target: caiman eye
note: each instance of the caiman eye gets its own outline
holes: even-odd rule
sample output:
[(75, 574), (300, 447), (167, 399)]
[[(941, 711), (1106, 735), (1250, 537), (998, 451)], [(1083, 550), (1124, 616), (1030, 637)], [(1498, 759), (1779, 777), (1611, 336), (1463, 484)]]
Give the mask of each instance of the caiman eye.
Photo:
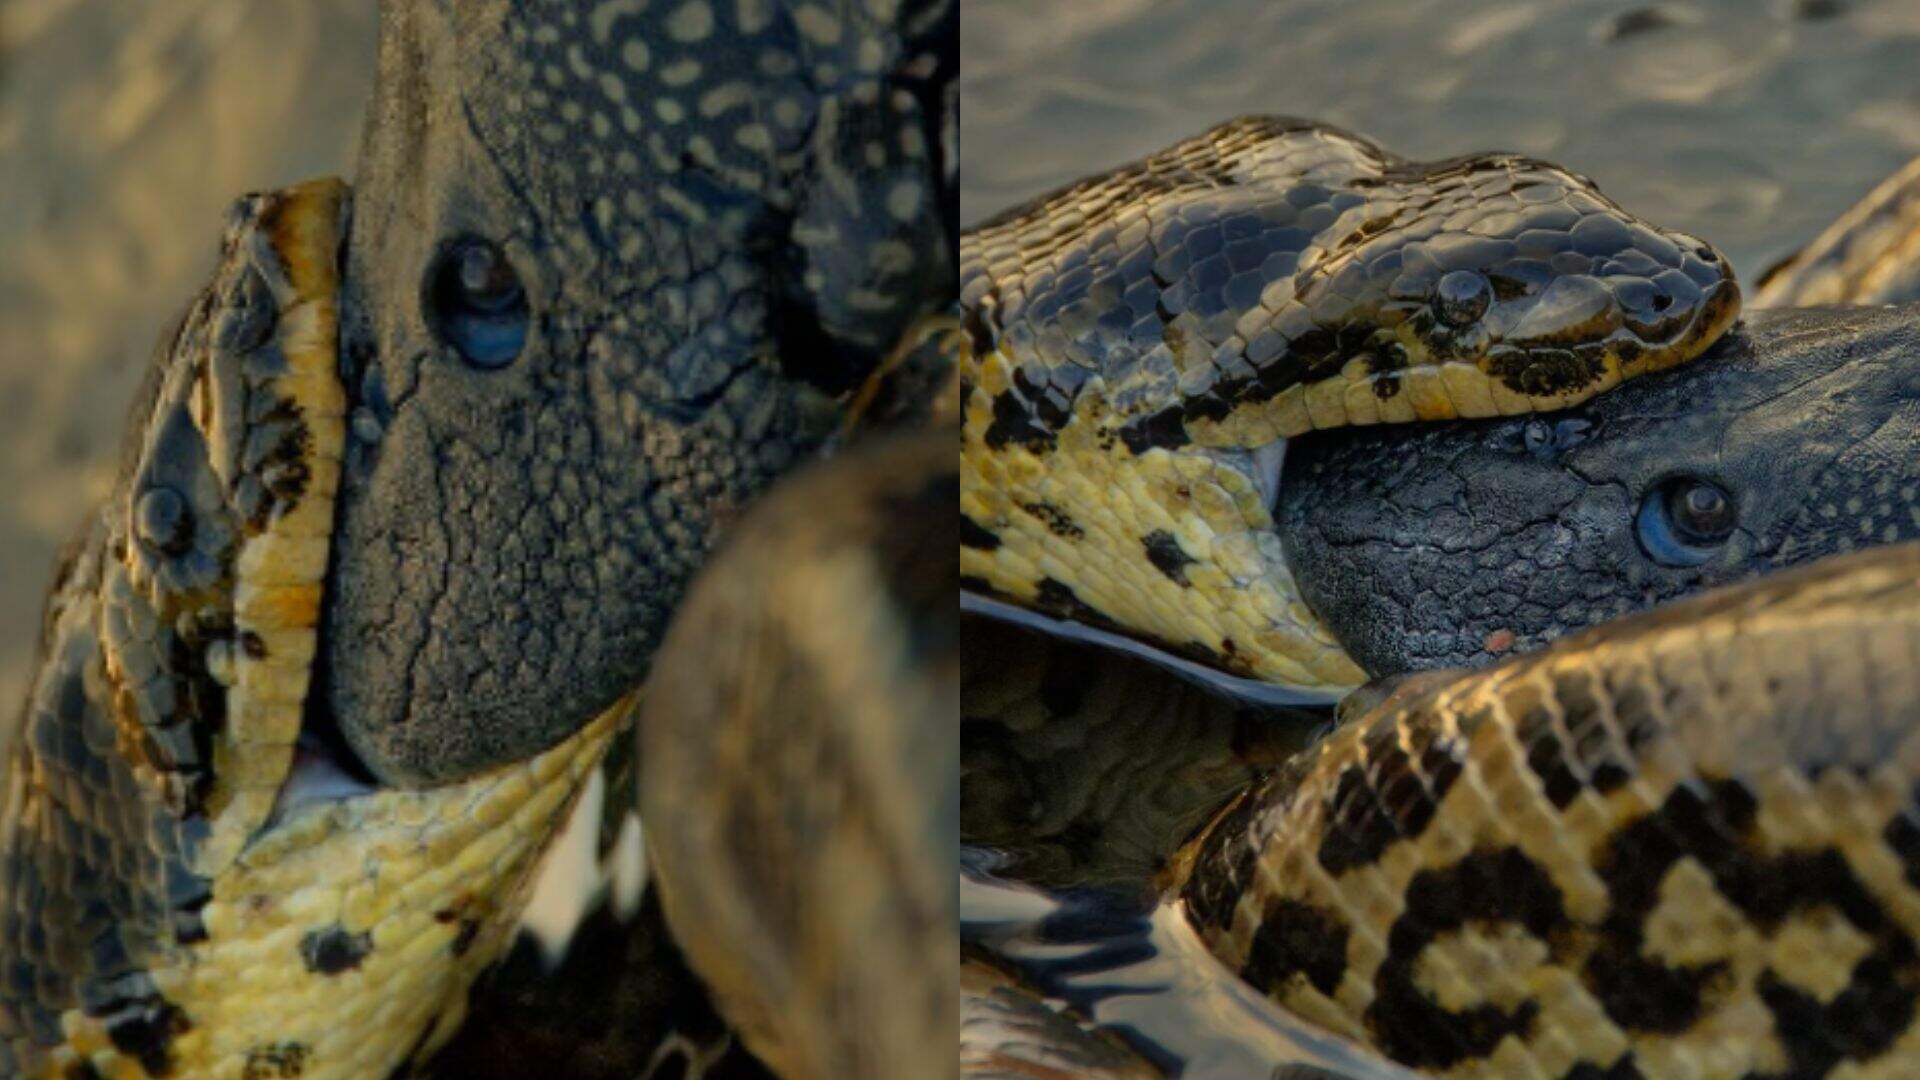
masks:
[(1670, 566), (1697, 566), (1709, 561), (1732, 534), (1737, 523), (1737, 510), (1730, 495), (1718, 485), (1695, 477), (1675, 477), (1656, 485), (1645, 495), (1636, 521), (1637, 535), (1644, 550), (1656, 562)]
[(510, 364), (524, 348), (530, 312), (524, 288), (505, 253), (496, 243), (477, 237), (463, 237), (445, 246), (428, 271), (425, 293), (426, 317), (436, 336), (459, 352), (466, 363), (493, 370)]
[(1435, 312), (1443, 322), (1455, 326), (1466, 326), (1478, 321), (1485, 313), (1492, 299), (1492, 286), (1482, 274), (1468, 270), (1455, 270), (1441, 277), (1436, 285), (1435, 298)]

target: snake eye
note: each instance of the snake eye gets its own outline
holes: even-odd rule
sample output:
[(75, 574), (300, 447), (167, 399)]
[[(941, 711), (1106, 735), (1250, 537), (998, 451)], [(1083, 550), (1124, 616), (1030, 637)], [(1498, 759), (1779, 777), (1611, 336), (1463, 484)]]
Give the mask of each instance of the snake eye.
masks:
[(1439, 319), (1453, 326), (1464, 326), (1474, 323), (1484, 315), (1492, 299), (1492, 286), (1482, 274), (1468, 270), (1455, 270), (1442, 276), (1436, 285), (1435, 306)]
[(1717, 485), (1695, 477), (1676, 477), (1655, 486), (1645, 496), (1635, 523), (1640, 544), (1653, 561), (1670, 566), (1697, 566), (1709, 561), (1731, 535), (1737, 522), (1737, 510), (1730, 495)]
[(435, 334), (473, 366), (489, 369), (504, 367), (519, 355), (526, 339), (529, 311), (525, 290), (505, 253), (496, 243), (477, 237), (463, 237), (446, 246), (435, 259), (426, 277), (425, 306), (428, 321)]

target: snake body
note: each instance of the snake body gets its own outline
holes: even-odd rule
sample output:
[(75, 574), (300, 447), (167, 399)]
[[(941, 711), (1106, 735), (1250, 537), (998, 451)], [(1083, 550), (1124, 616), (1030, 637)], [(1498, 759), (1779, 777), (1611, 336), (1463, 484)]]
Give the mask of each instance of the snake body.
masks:
[(1908, 544), (1831, 560), (1608, 624), (1475, 676), (1409, 685), (1253, 790), (1209, 828), (1182, 896), (1216, 956), (1296, 1013), (1377, 1046), (1401, 1062), (1443, 1074), (1724, 1076), (1909, 1075), (1920, 1066), (1920, 802), (1920, 547)]
[(242, 201), (210, 287), (157, 356), (117, 485), (70, 554), (51, 594), (32, 698), (10, 746), (0, 856), (0, 1075), (357, 1077), (416, 1074), (460, 1026), (472, 982), (508, 945), (536, 863), (619, 730), (682, 590), (748, 501), (847, 424), (852, 386), (882, 361), (914, 318), (953, 301), (950, 199), (957, 18), (952, 4), (430, 4), (383, 4), (379, 70), (356, 187), (321, 181)]
[(958, 749), (954, 734), (959, 685), (954, 540), (957, 481), (951, 424), (872, 439), (793, 479), (761, 504), (698, 583), (670, 633), (638, 722), (639, 797), (666, 917), (688, 957), (756, 1055), (784, 1077), (938, 1076), (952, 1067), (957, 1004), (953, 977)]

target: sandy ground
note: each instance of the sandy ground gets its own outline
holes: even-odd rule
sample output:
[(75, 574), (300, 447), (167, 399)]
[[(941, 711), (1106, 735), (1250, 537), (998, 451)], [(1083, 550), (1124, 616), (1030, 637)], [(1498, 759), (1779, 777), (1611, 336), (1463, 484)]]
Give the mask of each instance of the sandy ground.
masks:
[(373, 64), (374, 0), (0, 0), (0, 493), (0, 709), (10, 713), (22, 698), (43, 594), (55, 554), (110, 483), (130, 396), (162, 328), (189, 301), (213, 263), (224, 211), (235, 195), (319, 175), (349, 173)]

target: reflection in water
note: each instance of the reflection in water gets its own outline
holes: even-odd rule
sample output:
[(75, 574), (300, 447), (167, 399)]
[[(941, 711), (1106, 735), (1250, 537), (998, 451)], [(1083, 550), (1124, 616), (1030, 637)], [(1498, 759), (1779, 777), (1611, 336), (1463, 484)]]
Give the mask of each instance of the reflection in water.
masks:
[(1167, 1073), (1192, 1078), (1331, 1076), (1356, 1080), (1401, 1078), (1413, 1075), (1291, 1017), (1222, 967), (1204, 948), (1178, 905), (1153, 906), (1123, 891), (1092, 889), (1046, 895), (993, 878), (994, 853), (972, 848), (964, 854), (961, 882), (961, 934), (963, 946), (988, 950), (1040, 992), (1113, 1032)]
[[(962, 840), (969, 845), (961, 885), (962, 943), (993, 958), (1038, 992), (1067, 1005), (1167, 1070), (1189, 1076), (1263, 1076), (1280, 1063), (1320, 1066), (1343, 1076), (1401, 1075), (1374, 1067), (1367, 1055), (1290, 1017), (1242, 983), (1206, 953), (1178, 904), (1160, 905), (1161, 885), (1177, 872), (1177, 850), (1234, 795), (1327, 730), (1328, 713), (1265, 701), (1266, 687), (1240, 679), (1167, 679), (1163, 660), (1089, 643), (1083, 634), (1055, 638), (1028, 619), (1006, 622), (976, 614), (986, 605), (974, 602), (962, 630)], [(1040, 1043), (1061, 1058), (1082, 1051), (1064, 1023), (1052, 1031), (1009, 1027), (1008, 1044)], [(1254, 691), (1252, 700), (1233, 696), (1236, 688)]]
[(962, 619), (961, 837), (965, 843), (994, 847), (1005, 855), (998, 876), (1047, 887), (1128, 886), (1144, 894), (1176, 848), (1236, 793), (1297, 752), (1328, 727), (1326, 711), (1283, 707), (1226, 694), (1224, 686), (1269, 687), (1233, 678), (1211, 687), (1166, 676), (1164, 669), (1148, 659), (1045, 633), (1029, 625), (970, 615)]
[(1084, 1077), (1093, 1080), (1143, 1080), (1161, 1075), (1161, 1071), (1143, 1060), (1111, 1034), (1053, 1006), (978, 950), (967, 950), (961, 958), (960, 1059), (961, 1074), (970, 1077), (1044, 1078)]
[(1014, 0), (970, 0), (963, 24), (963, 220), (974, 221), (1060, 183), (1156, 150), (1234, 114), (1260, 112), (1302, 115), (1354, 128), (1413, 158), (1439, 157), (1483, 149), (1508, 149), (1545, 157), (1593, 177), (1609, 196), (1656, 221), (1707, 238), (1728, 253), (1745, 280), (1804, 243), (1868, 189), (1920, 151), (1920, 5), (1895, 0), (1608, 2), (1568, 4), (1543, 0), (1146, 0), (1040, 5)]

